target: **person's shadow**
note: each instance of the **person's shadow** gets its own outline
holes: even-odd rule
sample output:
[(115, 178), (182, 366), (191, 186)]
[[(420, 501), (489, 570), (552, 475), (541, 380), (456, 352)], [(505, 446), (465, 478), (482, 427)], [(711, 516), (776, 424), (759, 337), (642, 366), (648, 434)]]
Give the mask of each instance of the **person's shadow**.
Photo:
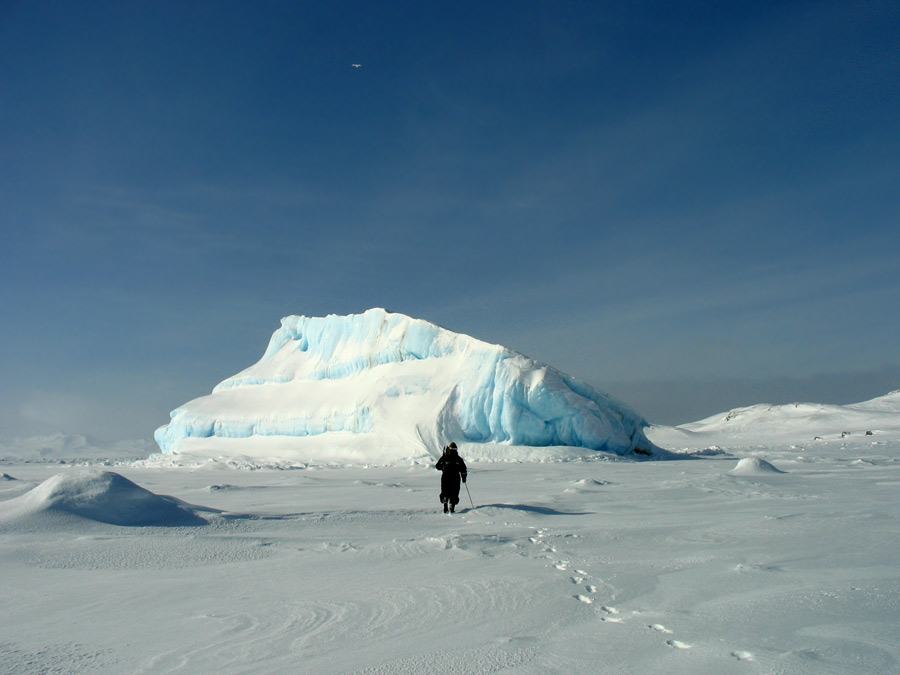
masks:
[(483, 509), (502, 509), (513, 510), (542, 515), (591, 515), (592, 512), (563, 511), (547, 507), (521, 504), (502, 504), (497, 503), (480, 505), (473, 508), (468, 508), (462, 511), (458, 511), (459, 513), (482, 510)]

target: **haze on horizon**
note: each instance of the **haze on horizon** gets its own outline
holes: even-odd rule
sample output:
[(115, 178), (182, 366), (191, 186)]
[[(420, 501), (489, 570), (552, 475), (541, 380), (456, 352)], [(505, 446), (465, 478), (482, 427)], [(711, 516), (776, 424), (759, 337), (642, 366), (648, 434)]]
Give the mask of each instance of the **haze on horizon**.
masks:
[(382, 306), (519, 351), (606, 390), (657, 423), (690, 422), (739, 405), (809, 401), (850, 404), (900, 388), (900, 273), (900, 49), (900, 4), (889, 2), (430, 3), (163, 2), (5, 3), (0, 7), (0, 233), (1, 335), (0, 438), (62, 430), (112, 439), (149, 438), (171, 410), (259, 359), (281, 316), (345, 314)]

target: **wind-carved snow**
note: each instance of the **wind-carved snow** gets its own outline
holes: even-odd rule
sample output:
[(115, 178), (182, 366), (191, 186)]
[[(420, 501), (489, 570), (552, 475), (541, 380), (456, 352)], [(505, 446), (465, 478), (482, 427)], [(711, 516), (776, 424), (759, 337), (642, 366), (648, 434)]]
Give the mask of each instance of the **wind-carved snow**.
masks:
[(470, 457), (481, 446), (566, 446), (610, 453), (649, 455), (658, 450), (644, 435), (645, 420), (627, 406), (567, 375), (509, 349), (452, 332), (431, 323), (374, 308), (360, 315), (316, 317), (290, 316), (283, 319), (259, 362), (217, 385), (211, 395), (195, 399), (172, 412), (171, 421), (154, 435), (163, 453), (247, 457), (304, 461), (387, 462), (433, 454), (450, 441), (466, 445)]

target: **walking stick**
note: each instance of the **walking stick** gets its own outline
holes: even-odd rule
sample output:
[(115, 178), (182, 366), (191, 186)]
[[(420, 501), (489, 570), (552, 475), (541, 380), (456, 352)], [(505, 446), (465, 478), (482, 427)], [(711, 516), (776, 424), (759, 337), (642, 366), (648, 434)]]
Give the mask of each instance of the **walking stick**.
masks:
[(473, 510), (475, 509), (474, 504), (472, 501), (472, 499), (466, 482), (462, 484), (466, 486), (467, 494), (469, 496), (470, 502), (471, 505)]

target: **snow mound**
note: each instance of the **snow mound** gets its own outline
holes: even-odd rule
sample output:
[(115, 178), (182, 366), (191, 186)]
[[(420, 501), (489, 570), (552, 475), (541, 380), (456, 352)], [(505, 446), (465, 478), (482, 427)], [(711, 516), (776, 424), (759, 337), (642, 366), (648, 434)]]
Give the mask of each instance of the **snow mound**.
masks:
[(187, 505), (172, 497), (158, 495), (143, 488), (117, 473), (86, 470), (74, 470), (53, 476), (23, 495), (0, 504), (0, 521), (11, 522), (44, 514), (57, 515), (66, 515), (103, 523), (124, 526), (174, 526), (199, 525), (207, 523)]
[(171, 413), (171, 422), (157, 430), (155, 438), (164, 454), (198, 457), (326, 463), (386, 463), (438, 455), (442, 446), (451, 441), (468, 445), (507, 446), (508, 459), (518, 459), (516, 447), (566, 447), (643, 457), (660, 452), (644, 435), (645, 419), (623, 404), (570, 376), (509, 349), (452, 332), (431, 323), (375, 308), (359, 315), (317, 317), (291, 316), (284, 318), (259, 362), (217, 385), (211, 394), (188, 402)]
[(778, 474), (782, 474), (786, 472), (778, 469), (773, 465), (767, 461), (759, 458), (748, 458), (741, 459), (735, 467), (729, 472), (731, 475), (746, 476), (756, 476)]

